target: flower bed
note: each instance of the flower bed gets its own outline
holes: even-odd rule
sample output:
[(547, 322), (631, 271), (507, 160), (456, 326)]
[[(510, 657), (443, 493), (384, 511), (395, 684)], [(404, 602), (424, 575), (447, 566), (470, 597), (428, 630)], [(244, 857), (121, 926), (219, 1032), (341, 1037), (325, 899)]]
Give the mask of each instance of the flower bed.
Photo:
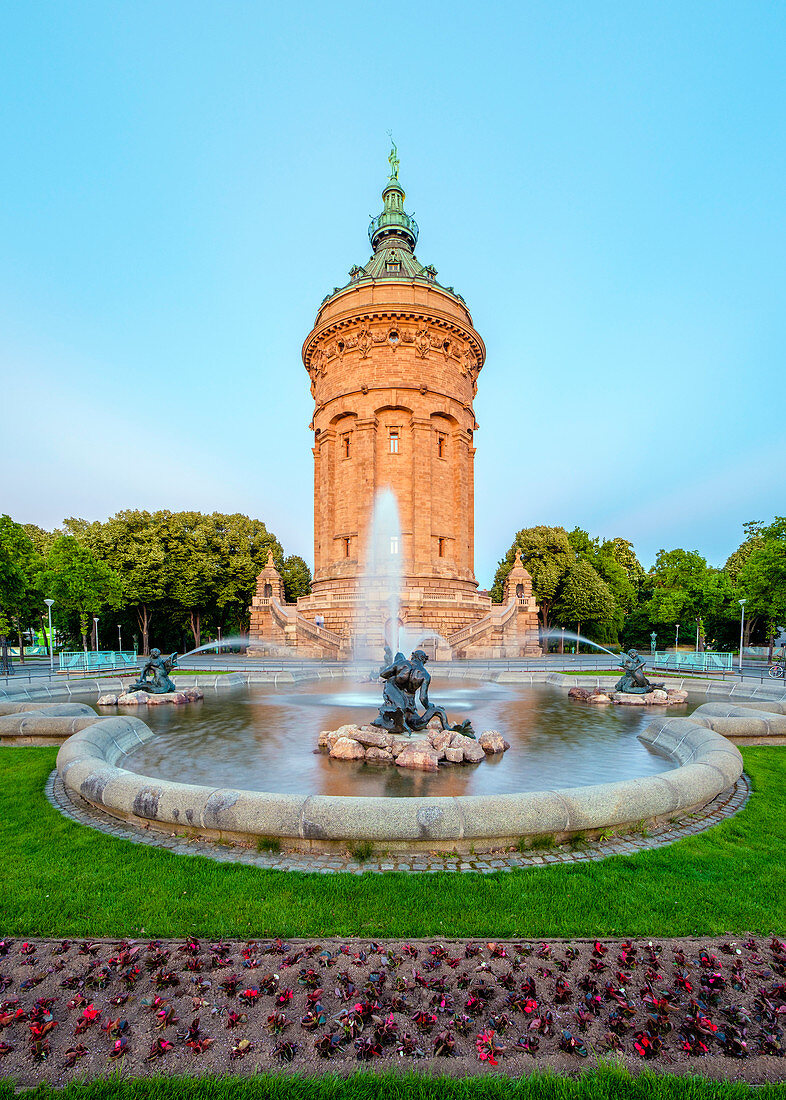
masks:
[(786, 1003), (786, 946), (777, 939), (735, 941), (416, 942), (320, 941), (313, 942), (87, 941), (0, 941), (0, 1065), (20, 1084), (100, 1076), (119, 1065), (129, 1074), (229, 1072), (251, 1073), (288, 1065), (311, 1072), (392, 1063), (474, 1074), (495, 1066), (515, 1076), (536, 1063), (564, 1070), (577, 1069), (593, 1055), (612, 1052), (630, 1063), (767, 1080), (782, 1076), (783, 1022)]

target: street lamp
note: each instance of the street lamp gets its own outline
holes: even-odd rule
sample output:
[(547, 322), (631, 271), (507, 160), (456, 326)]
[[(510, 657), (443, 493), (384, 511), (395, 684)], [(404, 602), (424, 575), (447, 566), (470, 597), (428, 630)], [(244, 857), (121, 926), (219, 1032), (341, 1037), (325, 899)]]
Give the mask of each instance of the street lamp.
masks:
[(118, 624), (118, 652), (122, 652), (122, 645), (121, 626), (122, 625)]
[(676, 622), (676, 627), (675, 650), (675, 663), (677, 658), (679, 635), (680, 624)]
[(743, 598), (738, 601), (741, 607), (740, 645), (739, 650), (739, 672), (742, 676), (743, 647), (745, 608), (746, 599)]
[(99, 619), (98, 615), (93, 617), (94, 627), (95, 632), (94, 639), (95, 651), (98, 652), (99, 645), (98, 632), (98, 625)]
[(218, 651), (220, 654), (221, 650), (221, 627), (217, 627), (218, 637)]
[(49, 636), (50, 668), (50, 674), (53, 673), (53, 650), (52, 627), (52, 615), (51, 610), (54, 600), (52, 599), (45, 599), (44, 601), (48, 608)]

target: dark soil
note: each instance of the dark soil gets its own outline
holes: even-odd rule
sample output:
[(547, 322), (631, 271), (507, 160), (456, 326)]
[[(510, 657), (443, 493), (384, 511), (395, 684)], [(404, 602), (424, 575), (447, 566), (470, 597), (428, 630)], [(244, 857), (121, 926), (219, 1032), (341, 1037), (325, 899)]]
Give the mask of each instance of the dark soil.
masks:
[(360, 1068), (418, 1068), (459, 1076), (492, 1072), (518, 1076), (539, 1067), (574, 1073), (594, 1063), (598, 1054), (617, 1058), (630, 1067), (762, 1082), (786, 1077), (786, 944), (743, 936), (737, 941), (691, 940), (522, 943), (317, 941), (227, 943), (156, 941), (0, 941), (0, 1073), (23, 1085), (103, 1076), (119, 1067), (125, 1075), (235, 1073), (280, 1069), (309, 1074), (327, 1070), (346, 1074)]

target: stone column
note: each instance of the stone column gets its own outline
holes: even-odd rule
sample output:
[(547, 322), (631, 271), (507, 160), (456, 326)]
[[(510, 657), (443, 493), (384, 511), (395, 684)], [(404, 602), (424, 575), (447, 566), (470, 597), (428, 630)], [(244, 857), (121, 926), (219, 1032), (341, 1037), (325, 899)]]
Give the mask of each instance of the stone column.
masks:
[(354, 426), (356, 449), (356, 460), (355, 473), (348, 488), (354, 498), (354, 514), (356, 518), (356, 545), (352, 556), (357, 560), (356, 575), (362, 573), (365, 564), (366, 544), (374, 503), (377, 463), (376, 459), (378, 422), (375, 416), (356, 419)]
[(417, 576), (430, 576), (434, 574), (434, 551), (432, 533), (432, 498), (428, 480), (431, 476), (431, 448), (434, 436), (431, 418), (413, 415), (410, 420), (412, 450), (410, 488), (410, 504), (412, 519), (412, 563), (405, 562), (405, 572), (410, 571)]
[(320, 576), (330, 572), (330, 568), (335, 558), (335, 505), (336, 481), (335, 430), (329, 428), (320, 433), (320, 466), (322, 477), (320, 494), (321, 498), (321, 540), (322, 559)]

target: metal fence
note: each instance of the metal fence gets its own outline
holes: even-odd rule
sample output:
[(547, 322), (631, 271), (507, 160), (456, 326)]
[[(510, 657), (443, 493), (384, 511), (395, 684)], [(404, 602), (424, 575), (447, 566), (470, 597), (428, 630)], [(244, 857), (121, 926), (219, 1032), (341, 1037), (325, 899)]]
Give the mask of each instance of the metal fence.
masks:
[(678, 652), (657, 653), (652, 656), (651, 661), (652, 667), (668, 670), (703, 672), (721, 672), (730, 671), (733, 666), (734, 655), (729, 652), (706, 651), (702, 652)]
[(59, 653), (59, 672), (82, 672), (128, 670), (133, 670), (138, 663), (138, 656), (136, 651), (73, 651)]

